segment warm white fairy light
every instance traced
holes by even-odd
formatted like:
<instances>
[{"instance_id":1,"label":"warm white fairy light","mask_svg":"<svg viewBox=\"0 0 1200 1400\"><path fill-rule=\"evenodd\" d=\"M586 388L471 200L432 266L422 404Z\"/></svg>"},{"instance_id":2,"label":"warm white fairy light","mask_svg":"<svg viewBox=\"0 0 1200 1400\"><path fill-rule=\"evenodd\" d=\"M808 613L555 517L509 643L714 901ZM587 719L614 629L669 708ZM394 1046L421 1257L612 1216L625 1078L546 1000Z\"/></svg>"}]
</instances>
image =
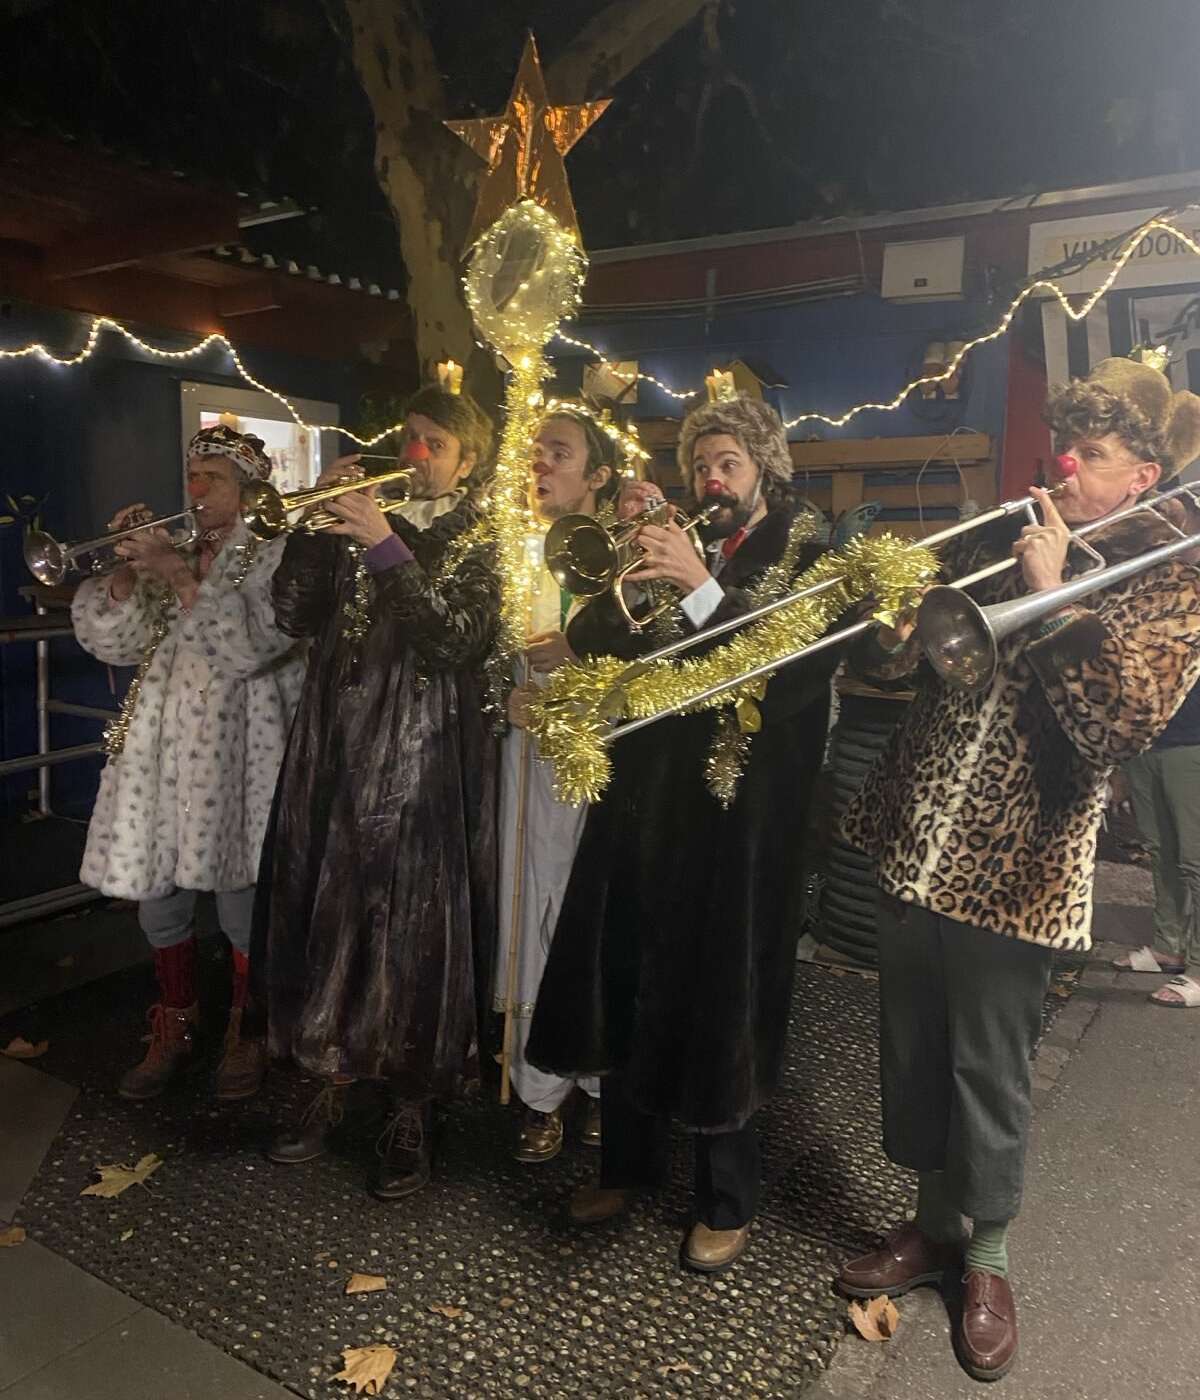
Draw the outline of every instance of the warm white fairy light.
<instances>
[{"instance_id":1,"label":"warm white fairy light","mask_svg":"<svg viewBox=\"0 0 1200 1400\"><path fill-rule=\"evenodd\" d=\"M913 379L888 401L861 403L834 417L812 410L785 421L789 429L805 421L817 421L839 428L864 411L890 412L899 408L911 393L923 386L941 384L954 376L971 350L1004 336L1021 306L1037 291L1047 291L1058 300L1066 315L1075 322L1085 319L1114 284L1147 233L1157 229L1171 234L1194 255L1200 258L1200 244L1168 219L1154 218L1132 232L1106 278L1077 310L1071 306L1067 295L1054 280L1040 279L1022 288L994 329L966 343L939 373ZM308 423L285 394L260 380L248 370L236 347L222 333L212 333L185 350L168 350L145 341L117 319L107 316L92 316L83 347L73 355L60 357L39 341L11 349L0 349L0 360L36 359L62 367L75 367L95 354L103 331L111 331L147 355L166 361L183 361L197 357L217 345L226 349L241 379L277 401L299 427L312 432L335 432L363 447L372 447L404 427L400 421L367 438L340 425ZM639 372L637 377L680 402L701 395L701 390L678 391L651 374ZM566 344L587 351L611 369L616 364L594 345L558 330L555 335ZM570 240L576 256L584 257L576 245Z\"/></svg>"}]
</instances>

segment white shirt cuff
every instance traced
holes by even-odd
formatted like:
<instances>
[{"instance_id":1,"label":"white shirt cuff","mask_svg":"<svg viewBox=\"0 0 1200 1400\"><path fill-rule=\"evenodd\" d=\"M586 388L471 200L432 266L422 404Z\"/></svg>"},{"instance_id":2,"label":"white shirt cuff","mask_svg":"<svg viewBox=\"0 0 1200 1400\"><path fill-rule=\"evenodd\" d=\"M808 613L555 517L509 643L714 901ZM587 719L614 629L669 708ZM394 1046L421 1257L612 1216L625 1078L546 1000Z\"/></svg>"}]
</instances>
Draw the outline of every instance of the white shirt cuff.
<instances>
[{"instance_id":1,"label":"white shirt cuff","mask_svg":"<svg viewBox=\"0 0 1200 1400\"><path fill-rule=\"evenodd\" d=\"M681 604L683 611L695 629L700 630L724 600L724 591L717 579L710 576L703 584L682 599Z\"/></svg>"}]
</instances>

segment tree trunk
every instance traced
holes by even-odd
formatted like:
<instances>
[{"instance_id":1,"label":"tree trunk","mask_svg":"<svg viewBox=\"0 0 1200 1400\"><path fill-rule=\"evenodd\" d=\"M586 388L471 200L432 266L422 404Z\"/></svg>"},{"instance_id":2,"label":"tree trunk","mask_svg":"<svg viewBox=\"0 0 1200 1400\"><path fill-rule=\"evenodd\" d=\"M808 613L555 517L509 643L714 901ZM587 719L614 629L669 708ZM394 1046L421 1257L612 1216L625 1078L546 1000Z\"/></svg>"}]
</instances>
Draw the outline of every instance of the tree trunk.
<instances>
[{"instance_id":1,"label":"tree trunk","mask_svg":"<svg viewBox=\"0 0 1200 1400\"><path fill-rule=\"evenodd\" d=\"M461 240L469 220L472 190L470 153L440 124L448 114L438 63L424 28L420 5L413 0L344 0L351 26L353 58L375 116L377 175L394 215L408 277L408 295L422 380L433 379L436 362L451 357L466 364L474 346L471 322L460 288Z\"/></svg>"},{"instance_id":2,"label":"tree trunk","mask_svg":"<svg viewBox=\"0 0 1200 1400\"><path fill-rule=\"evenodd\" d=\"M350 23L353 59L375 117L377 175L394 215L408 277L408 297L423 380L432 379L436 362L449 357L468 365L468 380L490 379L490 358L475 350L472 324L461 291L462 241L469 226L478 162L445 127L446 94L418 0L343 0ZM719 0L614 0L585 26L548 72L548 91L553 102L570 102L601 94L640 64L707 5L719 4Z\"/></svg>"}]
</instances>

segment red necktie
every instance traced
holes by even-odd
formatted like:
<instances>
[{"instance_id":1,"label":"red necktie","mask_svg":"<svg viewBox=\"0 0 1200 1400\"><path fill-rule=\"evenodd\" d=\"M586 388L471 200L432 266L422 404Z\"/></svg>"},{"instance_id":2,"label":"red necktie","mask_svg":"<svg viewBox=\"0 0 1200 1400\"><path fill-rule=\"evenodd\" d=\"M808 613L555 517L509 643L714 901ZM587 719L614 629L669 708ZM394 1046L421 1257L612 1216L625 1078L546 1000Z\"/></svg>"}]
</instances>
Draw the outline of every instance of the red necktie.
<instances>
[{"instance_id":1,"label":"red necktie","mask_svg":"<svg viewBox=\"0 0 1200 1400\"><path fill-rule=\"evenodd\" d=\"M721 547L721 552L723 559L729 561L747 536L747 532L744 527L740 527L730 536L726 538Z\"/></svg>"}]
</instances>

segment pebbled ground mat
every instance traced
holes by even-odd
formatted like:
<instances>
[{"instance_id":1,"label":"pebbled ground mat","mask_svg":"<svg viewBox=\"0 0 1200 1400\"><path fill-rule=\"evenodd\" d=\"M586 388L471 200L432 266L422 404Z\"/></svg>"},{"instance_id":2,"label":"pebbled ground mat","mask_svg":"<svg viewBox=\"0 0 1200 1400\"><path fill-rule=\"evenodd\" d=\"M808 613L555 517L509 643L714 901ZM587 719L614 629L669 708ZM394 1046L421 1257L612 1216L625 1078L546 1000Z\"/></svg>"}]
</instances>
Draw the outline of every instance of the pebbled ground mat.
<instances>
[{"instance_id":1,"label":"pebbled ground mat","mask_svg":"<svg viewBox=\"0 0 1200 1400\"><path fill-rule=\"evenodd\" d=\"M129 1105L112 1092L118 1074L135 1059L141 1017L150 993L148 970L135 968L0 1019L0 1045L16 1034L52 1042L37 1067L82 1088L79 1100L23 1203L20 1219L34 1238L306 1397L348 1393L333 1381L345 1348L387 1343L399 1353L384 1395L637 1397L681 1394L797 1396L827 1363L844 1329L845 1307L828 1286L838 1258L866 1247L912 1205L911 1179L888 1164L879 1148L876 984L872 977L800 964L783 1090L761 1118L768 1188L750 1250L730 1273L712 1280L681 1272L677 1256L687 1223L687 1142L677 1140L673 1185L622 1222L585 1233L565 1226L561 1207L574 1186L593 1178L597 1156L571 1137L561 1157L548 1164L522 1167L508 1155L515 1118L489 1095L442 1116L434 1184L407 1202L388 1206L368 1198L362 1184L379 1129L366 1085L359 1117L349 1115L338 1150L319 1162L288 1168L272 1166L260 1155L273 1119L306 1101L314 1085L288 1070L273 1070L264 1095L247 1105L216 1106L200 1073L153 1104ZM114 1199L79 1197L98 1165L133 1162L152 1151L165 1159L153 1176ZM207 951L204 979L213 986L212 1055L219 1049L223 958ZM1047 1000L1048 1019L1069 995L1078 964L1063 965ZM345 1283L353 1272L385 1276L385 1291L345 1296Z\"/></svg>"}]
</instances>

